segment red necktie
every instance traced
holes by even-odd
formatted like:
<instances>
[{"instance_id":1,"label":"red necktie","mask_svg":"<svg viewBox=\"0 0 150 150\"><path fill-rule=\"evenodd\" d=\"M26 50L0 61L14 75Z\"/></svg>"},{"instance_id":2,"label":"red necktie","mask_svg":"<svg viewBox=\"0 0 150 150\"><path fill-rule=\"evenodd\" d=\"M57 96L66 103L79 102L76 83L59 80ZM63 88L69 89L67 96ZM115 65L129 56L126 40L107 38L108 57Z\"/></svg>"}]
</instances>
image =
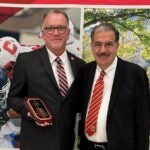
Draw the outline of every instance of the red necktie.
<instances>
[{"instance_id":1,"label":"red necktie","mask_svg":"<svg viewBox=\"0 0 150 150\"><path fill-rule=\"evenodd\" d=\"M98 115L102 100L104 87L104 83L103 78L105 74L105 72L103 71L101 71L100 76L96 82L93 92L92 98L91 101L89 108L89 109L85 123L85 132L90 136L96 132L96 128L97 124Z\"/></svg>"},{"instance_id":2,"label":"red necktie","mask_svg":"<svg viewBox=\"0 0 150 150\"><path fill-rule=\"evenodd\" d=\"M68 89L68 84L66 74L64 68L62 64L62 60L58 57L56 58L57 66L57 71L59 82L59 89L62 96L65 97L66 94Z\"/></svg>"}]
</instances>

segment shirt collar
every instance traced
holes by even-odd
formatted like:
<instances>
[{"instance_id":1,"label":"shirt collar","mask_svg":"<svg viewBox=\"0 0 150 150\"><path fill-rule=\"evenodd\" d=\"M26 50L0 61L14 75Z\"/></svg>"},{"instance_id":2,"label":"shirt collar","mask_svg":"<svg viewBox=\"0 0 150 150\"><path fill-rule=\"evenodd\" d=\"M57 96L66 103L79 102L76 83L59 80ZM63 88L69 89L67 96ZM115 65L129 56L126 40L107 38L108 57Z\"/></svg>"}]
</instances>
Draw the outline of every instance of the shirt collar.
<instances>
[{"instance_id":1,"label":"shirt collar","mask_svg":"<svg viewBox=\"0 0 150 150\"><path fill-rule=\"evenodd\" d=\"M51 65L54 61L55 63L55 59L58 57L56 55L55 55L47 48L48 53L50 60ZM68 57L67 58L67 54L66 49L63 54L59 56L59 57L62 61L63 64L65 64Z\"/></svg>"},{"instance_id":2,"label":"shirt collar","mask_svg":"<svg viewBox=\"0 0 150 150\"><path fill-rule=\"evenodd\" d=\"M114 60L110 66L106 69L104 70L109 77L110 77L113 72L115 72L117 66L117 62L118 60L117 55ZM97 65L97 68L96 68L98 71L100 73L102 69Z\"/></svg>"}]
</instances>

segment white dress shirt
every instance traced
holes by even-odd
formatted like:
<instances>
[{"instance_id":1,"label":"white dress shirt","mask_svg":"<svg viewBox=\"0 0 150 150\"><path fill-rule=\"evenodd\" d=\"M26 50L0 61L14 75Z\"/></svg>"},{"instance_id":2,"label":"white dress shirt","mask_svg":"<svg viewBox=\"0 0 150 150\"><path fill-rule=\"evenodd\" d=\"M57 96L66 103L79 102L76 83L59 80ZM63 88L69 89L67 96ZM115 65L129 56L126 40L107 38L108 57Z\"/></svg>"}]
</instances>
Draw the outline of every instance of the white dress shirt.
<instances>
[{"instance_id":1,"label":"white dress shirt","mask_svg":"<svg viewBox=\"0 0 150 150\"><path fill-rule=\"evenodd\" d=\"M106 125L108 109L110 99L112 88L114 77L116 69L117 63L117 57L116 57L111 65L105 70L106 74L104 77L104 88L102 101L98 115L98 118L96 132L91 136L89 136L86 134L87 139L94 142L108 142L107 138ZM89 104L90 104L93 91L95 84L100 74L101 70L97 64L96 72L95 70L95 75L92 88L90 99L88 106L87 113L88 113L89 108Z\"/></svg>"},{"instance_id":2,"label":"white dress shirt","mask_svg":"<svg viewBox=\"0 0 150 150\"><path fill-rule=\"evenodd\" d=\"M60 56L59 57L62 61L63 66L66 74L68 85L68 87L70 87L74 79L73 73L72 71L70 62L68 58L67 53L65 50L64 53ZM57 62L54 60L58 57L56 56L47 48L48 53L50 62L53 70L54 75L58 85L59 85L59 83L57 71Z\"/></svg>"}]
</instances>

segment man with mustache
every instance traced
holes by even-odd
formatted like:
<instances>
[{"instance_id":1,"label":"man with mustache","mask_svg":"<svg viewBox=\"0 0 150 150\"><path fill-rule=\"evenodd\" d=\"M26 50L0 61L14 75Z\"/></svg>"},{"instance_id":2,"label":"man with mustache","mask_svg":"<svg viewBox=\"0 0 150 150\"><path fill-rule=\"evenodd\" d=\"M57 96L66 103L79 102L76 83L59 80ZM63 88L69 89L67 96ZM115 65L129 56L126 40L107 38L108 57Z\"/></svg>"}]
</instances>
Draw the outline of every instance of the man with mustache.
<instances>
[{"instance_id":1,"label":"man with mustache","mask_svg":"<svg viewBox=\"0 0 150 150\"><path fill-rule=\"evenodd\" d=\"M119 33L113 25L108 23L104 23L97 26L93 28L91 35L91 44L92 50L95 60L87 65L80 73L80 77L79 81L80 85L82 85L80 90L81 94L80 102L82 102L81 113L80 132L80 150L148 150L149 144L149 117L150 95L148 85L148 78L144 69L137 65L123 60L121 58L117 57L117 53L119 45Z\"/></svg>"}]
</instances>

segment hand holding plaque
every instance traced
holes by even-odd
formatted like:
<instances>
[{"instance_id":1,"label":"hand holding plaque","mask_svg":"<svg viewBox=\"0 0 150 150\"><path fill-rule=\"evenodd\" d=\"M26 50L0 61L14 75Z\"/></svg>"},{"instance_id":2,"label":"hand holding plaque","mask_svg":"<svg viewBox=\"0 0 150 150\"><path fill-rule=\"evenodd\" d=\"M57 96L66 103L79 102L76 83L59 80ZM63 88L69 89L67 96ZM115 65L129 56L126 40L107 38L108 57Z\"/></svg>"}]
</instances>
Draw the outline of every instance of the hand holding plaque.
<instances>
[{"instance_id":1,"label":"hand holding plaque","mask_svg":"<svg viewBox=\"0 0 150 150\"><path fill-rule=\"evenodd\" d=\"M33 118L38 124L42 124L49 123L51 126L53 123L53 118L46 105L43 100L42 100L39 98L28 98L25 100L25 104L27 108L33 117Z\"/></svg>"}]
</instances>

